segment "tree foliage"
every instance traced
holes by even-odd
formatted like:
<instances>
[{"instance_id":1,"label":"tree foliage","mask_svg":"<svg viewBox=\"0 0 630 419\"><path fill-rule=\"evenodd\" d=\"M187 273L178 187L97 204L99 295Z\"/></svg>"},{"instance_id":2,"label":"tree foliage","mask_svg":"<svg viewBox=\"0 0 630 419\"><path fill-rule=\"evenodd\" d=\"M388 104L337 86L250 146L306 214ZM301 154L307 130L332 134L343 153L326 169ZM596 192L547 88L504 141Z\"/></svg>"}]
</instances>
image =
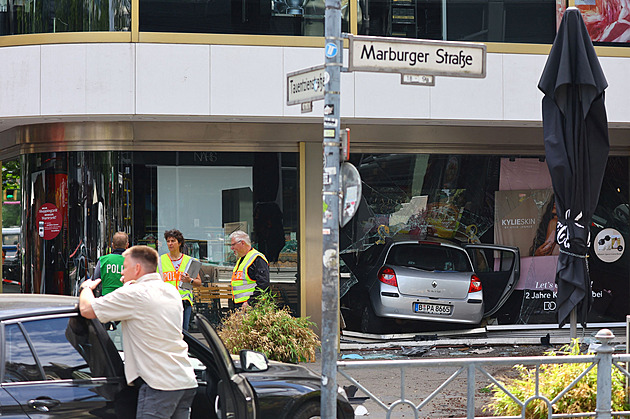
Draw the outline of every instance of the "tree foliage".
<instances>
[{"instance_id":1,"label":"tree foliage","mask_svg":"<svg viewBox=\"0 0 630 419\"><path fill-rule=\"evenodd\" d=\"M20 187L21 168L20 165L19 160L15 159L17 160L4 161L2 168L2 182L3 190L8 189L19 189Z\"/></svg>"},{"instance_id":2,"label":"tree foliage","mask_svg":"<svg viewBox=\"0 0 630 419\"><path fill-rule=\"evenodd\" d=\"M21 169L20 162L17 158L16 160L3 161L2 170L2 186L3 192L8 189L13 189L20 192ZM21 222L21 205L2 205L2 227L18 226ZM17 196L19 197L20 193L18 192Z\"/></svg>"},{"instance_id":3,"label":"tree foliage","mask_svg":"<svg viewBox=\"0 0 630 419\"><path fill-rule=\"evenodd\" d=\"M264 353L268 359L285 362L314 362L316 350L320 347L319 339L312 329L314 323L305 318L296 318L292 316L287 308L278 308L273 295L269 290L261 294L255 306L244 309L238 309L232 312L224 321L218 333L230 352L236 354L243 349L250 349Z\"/></svg>"},{"instance_id":4,"label":"tree foliage","mask_svg":"<svg viewBox=\"0 0 630 419\"><path fill-rule=\"evenodd\" d=\"M597 382L597 366L589 371L586 375L553 406L553 413L570 414L589 412L594 412L596 408ZM566 387L570 383L587 368L589 364L543 364L540 368L538 386L542 394L550 400L562 392ZM518 371L519 378L509 379L502 383L511 393L522 401L532 397L536 391L536 375L535 370L521 365L513 367ZM510 397L497 386L492 384L493 400L487 409L496 415L507 416L516 416L521 415L521 407ZM627 410L624 375L618 368L613 367L612 374L612 407L614 411L623 411ZM539 400L533 400L527 405L525 418L548 418L547 406ZM560 349L569 355L580 355L579 342L575 339L571 344ZM549 352L548 356L557 356L557 352Z\"/></svg>"}]
</instances>

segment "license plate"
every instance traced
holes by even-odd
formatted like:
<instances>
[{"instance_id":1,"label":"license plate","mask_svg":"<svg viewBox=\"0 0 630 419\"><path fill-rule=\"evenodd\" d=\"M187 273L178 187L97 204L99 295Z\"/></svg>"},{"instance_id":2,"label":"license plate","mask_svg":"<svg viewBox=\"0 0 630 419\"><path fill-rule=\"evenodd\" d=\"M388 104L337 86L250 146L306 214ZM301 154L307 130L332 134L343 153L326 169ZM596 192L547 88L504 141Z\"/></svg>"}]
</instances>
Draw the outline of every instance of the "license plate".
<instances>
[{"instance_id":1,"label":"license plate","mask_svg":"<svg viewBox=\"0 0 630 419\"><path fill-rule=\"evenodd\" d=\"M414 303L414 312L419 313L431 314L444 315L450 315L452 310L452 306L448 305L431 304L421 303Z\"/></svg>"}]
</instances>

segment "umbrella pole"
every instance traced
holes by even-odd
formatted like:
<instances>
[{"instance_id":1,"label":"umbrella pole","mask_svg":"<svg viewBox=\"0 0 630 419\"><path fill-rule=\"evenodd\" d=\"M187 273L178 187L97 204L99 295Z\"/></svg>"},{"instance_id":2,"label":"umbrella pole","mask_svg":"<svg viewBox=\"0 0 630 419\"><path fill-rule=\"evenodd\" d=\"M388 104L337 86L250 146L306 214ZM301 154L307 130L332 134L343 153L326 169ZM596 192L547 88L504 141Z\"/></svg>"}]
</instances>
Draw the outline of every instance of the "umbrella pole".
<instances>
[{"instance_id":1,"label":"umbrella pole","mask_svg":"<svg viewBox=\"0 0 630 419\"><path fill-rule=\"evenodd\" d=\"M576 339L577 337L577 316L576 307L575 307L571 310L570 315L570 338L572 339Z\"/></svg>"}]
</instances>

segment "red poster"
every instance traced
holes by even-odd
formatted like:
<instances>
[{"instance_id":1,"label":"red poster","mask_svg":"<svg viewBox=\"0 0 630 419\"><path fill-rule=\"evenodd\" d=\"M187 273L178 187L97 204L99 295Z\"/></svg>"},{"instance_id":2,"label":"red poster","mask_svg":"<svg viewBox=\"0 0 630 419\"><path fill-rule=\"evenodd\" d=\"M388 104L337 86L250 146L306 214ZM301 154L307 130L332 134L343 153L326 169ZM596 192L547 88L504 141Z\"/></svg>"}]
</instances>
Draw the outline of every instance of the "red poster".
<instances>
[{"instance_id":1,"label":"red poster","mask_svg":"<svg viewBox=\"0 0 630 419\"><path fill-rule=\"evenodd\" d=\"M55 201L54 204L59 208L62 224L66 218L67 213L68 193L67 178L67 174L62 174L56 173L54 176Z\"/></svg>"},{"instance_id":2,"label":"red poster","mask_svg":"<svg viewBox=\"0 0 630 419\"><path fill-rule=\"evenodd\" d=\"M39 236L46 240L50 240L55 238L61 230L62 224L62 216L58 208L53 203L46 203L39 208L36 219Z\"/></svg>"},{"instance_id":3,"label":"red poster","mask_svg":"<svg viewBox=\"0 0 630 419\"><path fill-rule=\"evenodd\" d=\"M625 43L630 42L630 0L575 0L575 5L581 12L591 39L597 42L612 42Z\"/></svg>"}]
</instances>

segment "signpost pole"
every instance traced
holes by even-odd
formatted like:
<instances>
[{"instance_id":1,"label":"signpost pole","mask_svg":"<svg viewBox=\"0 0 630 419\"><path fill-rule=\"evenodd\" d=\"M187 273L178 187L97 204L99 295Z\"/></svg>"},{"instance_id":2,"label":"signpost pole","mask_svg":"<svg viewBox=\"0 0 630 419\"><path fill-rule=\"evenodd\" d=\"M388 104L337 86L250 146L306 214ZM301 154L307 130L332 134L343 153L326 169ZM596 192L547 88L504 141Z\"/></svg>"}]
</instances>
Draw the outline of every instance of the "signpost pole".
<instances>
[{"instance_id":1,"label":"signpost pole","mask_svg":"<svg viewBox=\"0 0 630 419\"><path fill-rule=\"evenodd\" d=\"M343 43L341 31L341 0L325 0L325 69L327 73L324 96L323 181L323 226L322 315L322 374L321 417L325 419L336 418L337 381L337 362L339 323L339 201L340 188L339 175L340 162L339 158L340 146L340 82L343 53Z\"/></svg>"}]
</instances>

